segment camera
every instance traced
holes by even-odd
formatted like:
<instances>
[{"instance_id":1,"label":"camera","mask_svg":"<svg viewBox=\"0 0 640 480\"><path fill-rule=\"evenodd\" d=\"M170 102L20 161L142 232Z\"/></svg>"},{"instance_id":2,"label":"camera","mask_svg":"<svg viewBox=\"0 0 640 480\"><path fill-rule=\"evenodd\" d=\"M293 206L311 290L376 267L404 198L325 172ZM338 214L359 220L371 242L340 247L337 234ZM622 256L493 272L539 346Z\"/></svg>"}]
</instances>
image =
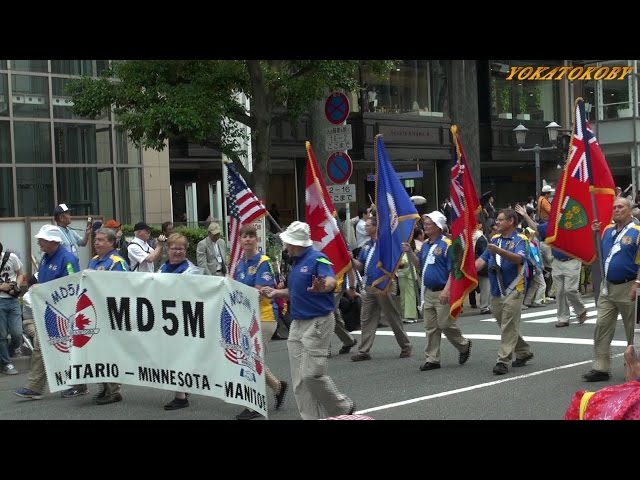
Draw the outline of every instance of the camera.
<instances>
[{"instance_id":1,"label":"camera","mask_svg":"<svg viewBox=\"0 0 640 480\"><path fill-rule=\"evenodd\" d=\"M501 273L501 266L495 264L489 268L489 271L493 272L497 274Z\"/></svg>"},{"instance_id":2,"label":"camera","mask_svg":"<svg viewBox=\"0 0 640 480\"><path fill-rule=\"evenodd\" d=\"M18 298L21 293L21 289L17 284L16 282L9 282L9 283L11 287L6 293L13 297L14 298Z\"/></svg>"}]
</instances>

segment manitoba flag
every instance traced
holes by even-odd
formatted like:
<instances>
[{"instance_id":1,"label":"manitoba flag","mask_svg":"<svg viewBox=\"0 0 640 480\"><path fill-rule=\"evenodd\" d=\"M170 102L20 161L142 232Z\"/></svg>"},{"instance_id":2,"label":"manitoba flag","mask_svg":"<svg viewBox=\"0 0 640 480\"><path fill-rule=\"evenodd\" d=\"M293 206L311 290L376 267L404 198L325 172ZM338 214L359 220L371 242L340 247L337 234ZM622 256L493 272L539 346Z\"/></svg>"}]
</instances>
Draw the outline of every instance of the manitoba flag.
<instances>
[{"instance_id":1,"label":"manitoba flag","mask_svg":"<svg viewBox=\"0 0 640 480\"><path fill-rule=\"evenodd\" d=\"M552 203L545 242L565 253L590 264L594 261L596 255L595 242L586 240L593 238L592 224L594 217L591 199L591 191L594 195L598 219L604 227L611 222L613 201L615 197L615 185L608 165L589 123L586 119L583 98L578 98L575 103L575 123L567 160L556 190L556 195Z\"/></svg>"},{"instance_id":2,"label":"manitoba flag","mask_svg":"<svg viewBox=\"0 0 640 480\"><path fill-rule=\"evenodd\" d=\"M315 248L325 254L332 264L333 269L337 278L351 268L351 257L346 246L345 241L340 233L336 219L336 212L321 175L319 174L318 165L311 144L307 140L305 144L307 152L305 218L310 227L310 236Z\"/></svg>"},{"instance_id":3,"label":"manitoba flag","mask_svg":"<svg viewBox=\"0 0 640 480\"><path fill-rule=\"evenodd\" d=\"M450 198L452 207L451 212L451 234L452 242L449 252L452 262L450 293L450 316L456 318L468 293L477 288L478 280L475 265L475 258L472 238L477 223L476 216L480 208L478 198L468 166L456 125L452 125L451 130L454 140L453 159L451 169Z\"/></svg>"}]
</instances>

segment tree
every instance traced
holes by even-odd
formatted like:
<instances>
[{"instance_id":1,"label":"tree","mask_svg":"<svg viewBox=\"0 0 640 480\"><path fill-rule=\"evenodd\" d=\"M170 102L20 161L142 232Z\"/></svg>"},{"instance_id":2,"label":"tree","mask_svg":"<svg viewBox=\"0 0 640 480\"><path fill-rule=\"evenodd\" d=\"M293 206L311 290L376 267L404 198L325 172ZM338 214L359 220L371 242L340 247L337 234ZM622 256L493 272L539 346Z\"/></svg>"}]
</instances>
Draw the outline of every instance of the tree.
<instances>
[{"instance_id":1,"label":"tree","mask_svg":"<svg viewBox=\"0 0 640 480\"><path fill-rule=\"evenodd\" d=\"M86 77L70 82L67 90L74 103L74 111L81 116L94 116L107 109L112 108L118 120L127 131L130 139L138 147L163 150L171 138L181 137L217 149L232 159L247 182L259 198L265 198L269 186L271 134L274 105L286 105L288 114L294 122L312 101L322 99L329 90L341 89L353 91L359 87L356 74L362 62L349 60L220 60L138 60L134 61L115 61L100 79ZM236 125L224 119L232 119L252 129L253 172L249 173L240 162L242 133ZM393 65L392 61L366 61L369 71L378 75L388 74ZM250 110L246 111L235 99L240 91L250 99Z\"/></svg>"}]
</instances>

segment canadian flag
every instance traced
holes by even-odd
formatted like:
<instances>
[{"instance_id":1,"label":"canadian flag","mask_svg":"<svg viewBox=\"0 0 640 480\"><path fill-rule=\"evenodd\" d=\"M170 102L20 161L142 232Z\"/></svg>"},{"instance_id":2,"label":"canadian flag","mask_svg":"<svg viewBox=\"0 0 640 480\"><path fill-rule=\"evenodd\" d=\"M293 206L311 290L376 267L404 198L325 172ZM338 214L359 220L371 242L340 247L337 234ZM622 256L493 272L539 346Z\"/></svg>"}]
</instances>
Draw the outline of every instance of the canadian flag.
<instances>
[{"instance_id":1,"label":"canadian flag","mask_svg":"<svg viewBox=\"0 0 640 480\"><path fill-rule=\"evenodd\" d=\"M351 266L351 258L345 242L339 230L336 218L336 212L321 175L318 174L318 165L311 144L307 140L305 144L307 152L306 181L306 195L305 218L310 227L310 234L315 248L325 254L333 265L333 269L337 277L345 273Z\"/></svg>"}]
</instances>

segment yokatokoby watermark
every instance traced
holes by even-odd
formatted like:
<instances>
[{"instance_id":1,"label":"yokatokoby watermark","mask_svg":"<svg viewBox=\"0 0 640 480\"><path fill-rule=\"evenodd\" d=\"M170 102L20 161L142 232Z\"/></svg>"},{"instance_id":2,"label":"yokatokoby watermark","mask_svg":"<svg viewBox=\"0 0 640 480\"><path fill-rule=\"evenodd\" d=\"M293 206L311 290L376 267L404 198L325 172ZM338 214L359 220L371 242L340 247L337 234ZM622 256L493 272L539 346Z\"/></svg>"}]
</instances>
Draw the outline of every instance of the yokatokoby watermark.
<instances>
[{"instance_id":1,"label":"yokatokoby watermark","mask_svg":"<svg viewBox=\"0 0 640 480\"><path fill-rule=\"evenodd\" d=\"M510 73L505 80L561 80L566 77L569 81L578 80L623 80L633 71L633 67L614 66L610 67L602 66L598 67L594 66L585 67L563 66L552 67L544 66L535 67L529 66L510 67Z\"/></svg>"}]
</instances>

